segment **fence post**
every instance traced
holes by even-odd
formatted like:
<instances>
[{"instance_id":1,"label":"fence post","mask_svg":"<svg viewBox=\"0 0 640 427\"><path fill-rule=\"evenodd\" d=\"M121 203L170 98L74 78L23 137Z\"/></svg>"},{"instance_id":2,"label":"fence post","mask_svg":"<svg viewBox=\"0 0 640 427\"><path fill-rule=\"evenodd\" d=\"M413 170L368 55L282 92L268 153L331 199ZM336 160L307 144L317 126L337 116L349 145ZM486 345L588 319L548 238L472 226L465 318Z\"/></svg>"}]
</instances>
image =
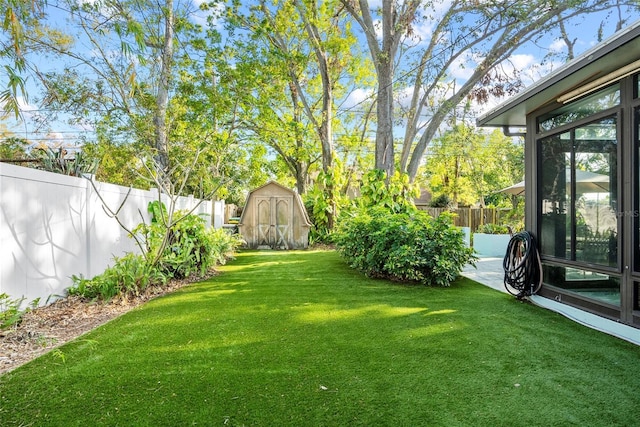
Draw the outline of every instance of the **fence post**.
<instances>
[{"instance_id":1,"label":"fence post","mask_svg":"<svg viewBox=\"0 0 640 427\"><path fill-rule=\"evenodd\" d=\"M92 252L92 232L91 228L92 224L91 218L92 210L93 197L92 197L94 189L90 181L88 181L94 177L88 178L83 177L84 182L86 187L85 192L85 209L84 222L85 220L84 229L86 230L85 235L85 266L88 278L92 278L96 275L93 271Z\"/></svg>"}]
</instances>

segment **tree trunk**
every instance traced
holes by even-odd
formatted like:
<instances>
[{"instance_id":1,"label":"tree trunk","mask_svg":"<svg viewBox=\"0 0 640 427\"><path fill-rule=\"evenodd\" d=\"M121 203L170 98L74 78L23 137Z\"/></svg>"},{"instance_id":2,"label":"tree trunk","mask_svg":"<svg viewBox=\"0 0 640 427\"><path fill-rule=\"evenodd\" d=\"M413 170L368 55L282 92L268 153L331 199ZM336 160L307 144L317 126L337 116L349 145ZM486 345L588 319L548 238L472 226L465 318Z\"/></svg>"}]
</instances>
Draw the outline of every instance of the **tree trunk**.
<instances>
[{"instance_id":1,"label":"tree trunk","mask_svg":"<svg viewBox=\"0 0 640 427\"><path fill-rule=\"evenodd\" d=\"M398 44L396 30L397 16L393 0L383 0L382 13L382 52L374 58L377 75L378 85L377 110L377 125L375 155L375 168L384 170L388 178L394 173L393 110L393 95L394 59Z\"/></svg>"},{"instance_id":2,"label":"tree trunk","mask_svg":"<svg viewBox=\"0 0 640 427\"><path fill-rule=\"evenodd\" d=\"M388 177L392 175L394 171L393 116L393 64L388 61L380 60L384 63L378 65L378 79L379 85L377 99L377 126L375 152L375 168L380 169L385 171Z\"/></svg>"},{"instance_id":3,"label":"tree trunk","mask_svg":"<svg viewBox=\"0 0 640 427\"><path fill-rule=\"evenodd\" d=\"M160 76L156 100L156 109L154 118L155 142L155 147L156 152L154 158L156 167L161 177L161 183L169 172L167 120L168 97L173 55L174 23L173 0L166 0L165 7L165 27L164 38L161 55L161 65Z\"/></svg>"},{"instance_id":4,"label":"tree trunk","mask_svg":"<svg viewBox=\"0 0 640 427\"><path fill-rule=\"evenodd\" d=\"M394 63L399 47L401 38L410 27L415 19L416 11L420 4L420 0L412 0L399 4L394 0L382 0L382 32L381 45L377 36L377 24L372 17L368 0L348 1L350 0L342 0L342 4L363 29L376 70L378 86L376 102L377 114L377 122L375 156L375 168L384 170L388 176L392 175L395 169L393 128L394 116L393 100Z\"/></svg>"}]
</instances>

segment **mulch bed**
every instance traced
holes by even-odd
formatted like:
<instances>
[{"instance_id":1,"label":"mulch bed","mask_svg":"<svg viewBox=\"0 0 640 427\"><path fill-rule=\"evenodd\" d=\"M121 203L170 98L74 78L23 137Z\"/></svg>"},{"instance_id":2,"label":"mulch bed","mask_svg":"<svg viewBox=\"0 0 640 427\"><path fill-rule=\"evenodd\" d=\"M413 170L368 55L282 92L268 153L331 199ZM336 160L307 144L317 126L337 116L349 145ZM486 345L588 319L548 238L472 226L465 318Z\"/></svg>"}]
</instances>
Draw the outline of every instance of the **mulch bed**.
<instances>
[{"instance_id":1,"label":"mulch bed","mask_svg":"<svg viewBox=\"0 0 640 427\"><path fill-rule=\"evenodd\" d=\"M196 280L203 280L207 277L199 277L182 280L175 280L162 287L150 287L142 295L114 299L108 302L90 301L77 296L69 296L58 300L48 305L31 310L24 314L19 324L4 330L0 330L0 376L73 339L156 297L169 293L191 283Z\"/></svg>"}]
</instances>

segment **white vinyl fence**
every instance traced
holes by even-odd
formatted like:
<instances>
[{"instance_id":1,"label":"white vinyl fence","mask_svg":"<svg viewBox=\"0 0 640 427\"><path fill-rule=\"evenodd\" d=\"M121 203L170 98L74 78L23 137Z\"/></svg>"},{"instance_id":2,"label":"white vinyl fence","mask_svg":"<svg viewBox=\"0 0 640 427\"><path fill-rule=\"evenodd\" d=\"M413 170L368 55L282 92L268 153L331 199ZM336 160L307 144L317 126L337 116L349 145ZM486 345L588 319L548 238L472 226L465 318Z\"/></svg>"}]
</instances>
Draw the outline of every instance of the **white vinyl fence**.
<instances>
[{"instance_id":1,"label":"white vinyl fence","mask_svg":"<svg viewBox=\"0 0 640 427\"><path fill-rule=\"evenodd\" d=\"M25 298L24 305L39 298L40 305L53 301L56 297L64 295L65 289L72 284L71 275L81 275L90 278L101 273L113 260L114 256L121 256L127 252L139 252L134 242L112 217L105 213L102 203L88 179L78 178L0 163L0 294L7 293L12 299ZM150 222L147 207L149 202L158 200L158 192L133 189L120 212L119 219L131 229L143 221ZM129 188L95 181L96 188L108 207L115 211L125 199ZM194 213L205 215L206 224L211 224L212 202L206 201L199 205ZM200 201L191 197L183 197L178 200L178 209L191 209Z\"/></svg>"}]
</instances>

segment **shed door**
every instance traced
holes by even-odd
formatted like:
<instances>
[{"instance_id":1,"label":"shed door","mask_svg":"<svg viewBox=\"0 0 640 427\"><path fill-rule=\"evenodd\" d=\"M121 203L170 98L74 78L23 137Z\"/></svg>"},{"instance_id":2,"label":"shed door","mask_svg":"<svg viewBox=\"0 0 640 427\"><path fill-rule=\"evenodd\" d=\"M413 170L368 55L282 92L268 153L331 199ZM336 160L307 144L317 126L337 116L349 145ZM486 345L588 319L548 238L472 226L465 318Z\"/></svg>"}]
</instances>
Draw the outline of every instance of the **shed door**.
<instances>
[{"instance_id":1,"label":"shed door","mask_svg":"<svg viewBox=\"0 0 640 427\"><path fill-rule=\"evenodd\" d=\"M258 247L268 247L276 249L288 249L290 245L293 221L293 197L273 197L256 197L256 216L257 220L256 233L256 241Z\"/></svg>"}]
</instances>

